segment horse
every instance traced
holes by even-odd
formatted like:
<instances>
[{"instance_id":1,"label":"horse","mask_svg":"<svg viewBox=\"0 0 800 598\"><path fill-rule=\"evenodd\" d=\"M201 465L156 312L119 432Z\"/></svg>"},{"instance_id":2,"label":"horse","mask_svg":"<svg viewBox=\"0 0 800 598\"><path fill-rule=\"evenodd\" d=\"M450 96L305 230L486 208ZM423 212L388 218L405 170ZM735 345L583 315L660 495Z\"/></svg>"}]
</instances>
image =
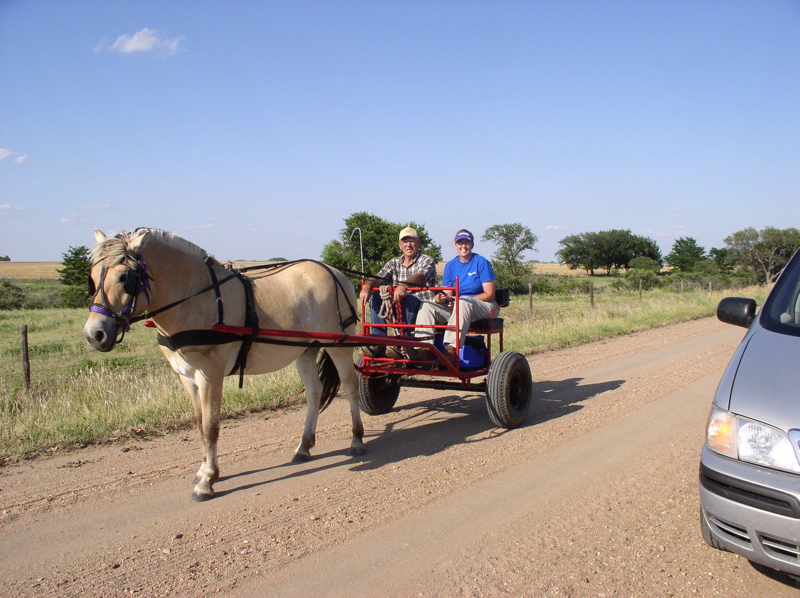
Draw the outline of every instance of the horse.
<instances>
[{"instance_id":1,"label":"horse","mask_svg":"<svg viewBox=\"0 0 800 598\"><path fill-rule=\"evenodd\" d=\"M366 454L352 347L289 338L259 338L257 333L262 327L276 330L350 334L354 332L356 296L351 282L339 271L311 259L263 266L261 274L247 275L227 267L196 245L172 233L152 228L140 228L111 237L95 229L96 247L92 250L89 289L93 301L83 334L94 350L110 352L122 339L132 323L147 319L146 325L157 328L160 348L191 398L203 445L203 458L194 482L192 500L203 501L214 498L213 486L220 474L217 455L223 378L237 372L240 377L276 371L294 362L305 387L307 406L303 436L293 456L293 463L310 460L319 414L331 401L341 382L350 405L353 435L348 454L357 457ZM226 318L231 325L251 327L252 336L213 331L214 324L224 324Z\"/></svg>"}]
</instances>

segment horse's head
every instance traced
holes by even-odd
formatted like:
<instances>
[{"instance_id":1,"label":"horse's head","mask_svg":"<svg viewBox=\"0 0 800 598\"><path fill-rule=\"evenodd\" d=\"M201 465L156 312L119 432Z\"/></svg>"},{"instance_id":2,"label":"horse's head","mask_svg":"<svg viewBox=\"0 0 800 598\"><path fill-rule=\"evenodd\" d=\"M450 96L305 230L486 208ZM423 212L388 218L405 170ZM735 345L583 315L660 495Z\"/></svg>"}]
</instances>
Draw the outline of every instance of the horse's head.
<instances>
[{"instance_id":1,"label":"horse's head","mask_svg":"<svg viewBox=\"0 0 800 598\"><path fill-rule=\"evenodd\" d=\"M130 234L123 232L113 237L108 237L101 231L95 229L95 236L98 244L92 252L92 265L89 278L89 293L92 298L89 317L83 329L84 335L91 346L98 351L111 351L117 343L122 341L124 334L130 327L130 319L147 308L150 300L149 276L141 252L148 239L148 229L141 229ZM142 296L146 300L140 304Z\"/></svg>"}]
</instances>

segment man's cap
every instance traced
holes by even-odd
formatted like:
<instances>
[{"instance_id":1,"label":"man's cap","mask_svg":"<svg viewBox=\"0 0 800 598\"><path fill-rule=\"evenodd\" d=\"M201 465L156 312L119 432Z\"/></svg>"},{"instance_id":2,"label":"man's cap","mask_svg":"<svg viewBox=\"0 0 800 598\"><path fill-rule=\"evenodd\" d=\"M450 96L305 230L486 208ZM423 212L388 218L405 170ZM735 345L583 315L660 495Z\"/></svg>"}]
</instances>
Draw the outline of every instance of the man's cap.
<instances>
[{"instance_id":1,"label":"man's cap","mask_svg":"<svg viewBox=\"0 0 800 598\"><path fill-rule=\"evenodd\" d=\"M461 232L456 235L454 242L457 242L463 240L467 240L473 243L474 243L474 239L472 234L468 232Z\"/></svg>"},{"instance_id":2,"label":"man's cap","mask_svg":"<svg viewBox=\"0 0 800 598\"><path fill-rule=\"evenodd\" d=\"M419 239L418 235L416 230L410 227L406 227L400 231L399 236L400 241L407 237L411 237L417 239Z\"/></svg>"}]
</instances>

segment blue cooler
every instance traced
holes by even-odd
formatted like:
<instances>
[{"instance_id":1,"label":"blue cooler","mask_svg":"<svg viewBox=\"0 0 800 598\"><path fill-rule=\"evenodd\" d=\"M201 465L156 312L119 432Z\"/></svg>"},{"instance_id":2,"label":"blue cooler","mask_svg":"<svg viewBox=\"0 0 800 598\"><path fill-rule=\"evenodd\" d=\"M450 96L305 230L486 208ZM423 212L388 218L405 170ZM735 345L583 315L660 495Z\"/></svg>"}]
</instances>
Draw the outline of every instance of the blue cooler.
<instances>
[{"instance_id":1,"label":"blue cooler","mask_svg":"<svg viewBox=\"0 0 800 598\"><path fill-rule=\"evenodd\" d=\"M461 367L466 368L477 368L484 367L486 362L486 350L483 336L476 335L466 337L465 344L460 348L459 357ZM444 354L445 350L442 334L439 334L434 337L434 346Z\"/></svg>"},{"instance_id":2,"label":"blue cooler","mask_svg":"<svg viewBox=\"0 0 800 598\"><path fill-rule=\"evenodd\" d=\"M484 340L482 336L468 336L465 341L465 344L461 347L459 355L462 367L469 368L479 368L484 366L486 362L486 350Z\"/></svg>"}]
</instances>

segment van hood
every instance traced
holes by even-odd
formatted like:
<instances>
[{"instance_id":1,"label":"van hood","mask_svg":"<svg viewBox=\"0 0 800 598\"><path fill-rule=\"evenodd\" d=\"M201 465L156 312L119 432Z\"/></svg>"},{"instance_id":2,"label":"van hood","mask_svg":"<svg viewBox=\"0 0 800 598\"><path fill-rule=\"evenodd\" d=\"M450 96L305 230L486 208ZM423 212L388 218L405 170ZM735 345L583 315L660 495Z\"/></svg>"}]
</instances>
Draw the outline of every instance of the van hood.
<instances>
[{"instance_id":1,"label":"van hood","mask_svg":"<svg viewBox=\"0 0 800 598\"><path fill-rule=\"evenodd\" d=\"M752 335L741 357L732 386L729 409L736 414L774 426L786 431L800 427L800 337L776 333L761 328Z\"/></svg>"}]
</instances>

